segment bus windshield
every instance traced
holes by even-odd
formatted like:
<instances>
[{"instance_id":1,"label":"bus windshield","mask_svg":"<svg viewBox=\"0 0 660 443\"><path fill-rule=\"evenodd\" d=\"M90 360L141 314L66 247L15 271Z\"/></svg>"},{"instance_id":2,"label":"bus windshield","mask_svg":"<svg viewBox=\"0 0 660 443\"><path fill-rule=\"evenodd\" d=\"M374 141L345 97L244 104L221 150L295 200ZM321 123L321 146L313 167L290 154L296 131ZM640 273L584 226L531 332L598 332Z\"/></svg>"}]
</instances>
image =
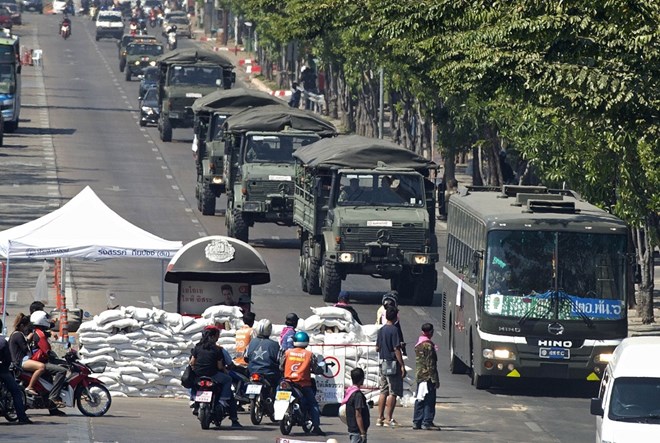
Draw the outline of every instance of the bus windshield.
<instances>
[{"instance_id":1,"label":"bus windshield","mask_svg":"<svg viewBox=\"0 0 660 443\"><path fill-rule=\"evenodd\" d=\"M5 94L12 94L15 92L16 78L14 70L12 64L0 64L0 93Z\"/></svg>"},{"instance_id":2,"label":"bus windshield","mask_svg":"<svg viewBox=\"0 0 660 443\"><path fill-rule=\"evenodd\" d=\"M488 236L486 258L486 295L484 305L484 313L495 316L553 320L578 320L588 318L592 320L611 320L623 318L625 298L625 237L620 235L594 234L571 232L533 231L491 231Z\"/></svg>"}]
</instances>

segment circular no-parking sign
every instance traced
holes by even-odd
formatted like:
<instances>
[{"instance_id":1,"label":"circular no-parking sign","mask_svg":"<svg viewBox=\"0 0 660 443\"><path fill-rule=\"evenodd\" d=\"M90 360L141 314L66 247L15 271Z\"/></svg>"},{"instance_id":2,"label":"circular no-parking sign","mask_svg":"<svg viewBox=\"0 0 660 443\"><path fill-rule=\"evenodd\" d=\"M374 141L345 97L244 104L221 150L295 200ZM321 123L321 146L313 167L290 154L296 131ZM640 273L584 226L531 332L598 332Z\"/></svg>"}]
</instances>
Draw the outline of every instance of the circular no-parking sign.
<instances>
[{"instance_id":1,"label":"circular no-parking sign","mask_svg":"<svg viewBox=\"0 0 660 443\"><path fill-rule=\"evenodd\" d=\"M325 378L332 379L340 374L341 366L340 361L336 357L332 356L326 356L323 360L325 366L324 373L321 375Z\"/></svg>"}]
</instances>

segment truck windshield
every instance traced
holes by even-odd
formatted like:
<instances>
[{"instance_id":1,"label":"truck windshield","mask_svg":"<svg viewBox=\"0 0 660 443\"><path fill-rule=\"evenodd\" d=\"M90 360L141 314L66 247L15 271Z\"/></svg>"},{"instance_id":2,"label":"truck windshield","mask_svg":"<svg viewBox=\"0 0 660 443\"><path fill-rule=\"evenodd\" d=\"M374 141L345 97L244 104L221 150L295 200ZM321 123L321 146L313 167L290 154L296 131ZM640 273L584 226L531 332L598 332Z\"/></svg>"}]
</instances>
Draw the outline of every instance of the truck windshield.
<instances>
[{"instance_id":1,"label":"truck windshield","mask_svg":"<svg viewBox=\"0 0 660 443\"><path fill-rule=\"evenodd\" d=\"M425 196L421 174L410 174L392 173L390 174L344 174L340 175L337 205L342 206L364 205L373 206L407 206L421 207L425 206Z\"/></svg>"},{"instance_id":2,"label":"truck windshield","mask_svg":"<svg viewBox=\"0 0 660 443\"><path fill-rule=\"evenodd\" d=\"M223 133L222 128L223 125L229 116L221 114L213 114L211 120L209 131L210 131L209 135L210 135L209 139L212 141L218 141L222 140Z\"/></svg>"},{"instance_id":3,"label":"truck windshield","mask_svg":"<svg viewBox=\"0 0 660 443\"><path fill-rule=\"evenodd\" d=\"M222 68L218 66L217 67L183 66L175 66L169 70L169 79L168 84L172 85L183 84L203 86L216 86L216 80L222 80Z\"/></svg>"},{"instance_id":4,"label":"truck windshield","mask_svg":"<svg viewBox=\"0 0 660 443\"><path fill-rule=\"evenodd\" d=\"M127 53L130 55L149 55L154 56L163 54L163 47L160 45L138 44L134 43L127 46Z\"/></svg>"},{"instance_id":5,"label":"truck windshield","mask_svg":"<svg viewBox=\"0 0 660 443\"><path fill-rule=\"evenodd\" d=\"M318 140L320 136L309 134L302 135L298 134L289 135L285 134L279 134L275 135L248 135L245 152L245 161L248 163L294 163L293 152L300 147L310 144Z\"/></svg>"},{"instance_id":6,"label":"truck windshield","mask_svg":"<svg viewBox=\"0 0 660 443\"><path fill-rule=\"evenodd\" d=\"M13 66L12 64L0 64L0 93L6 94L9 93L13 93L15 89L16 79Z\"/></svg>"},{"instance_id":7,"label":"truck windshield","mask_svg":"<svg viewBox=\"0 0 660 443\"><path fill-rule=\"evenodd\" d=\"M642 377L620 377L614 380L611 397L608 416L610 420L621 421L655 423L660 423L660 378Z\"/></svg>"},{"instance_id":8,"label":"truck windshield","mask_svg":"<svg viewBox=\"0 0 660 443\"><path fill-rule=\"evenodd\" d=\"M490 315L525 319L590 320L611 320L624 318L625 250L625 236L557 231L491 231L488 236L486 256L486 295L484 303L484 312Z\"/></svg>"}]
</instances>

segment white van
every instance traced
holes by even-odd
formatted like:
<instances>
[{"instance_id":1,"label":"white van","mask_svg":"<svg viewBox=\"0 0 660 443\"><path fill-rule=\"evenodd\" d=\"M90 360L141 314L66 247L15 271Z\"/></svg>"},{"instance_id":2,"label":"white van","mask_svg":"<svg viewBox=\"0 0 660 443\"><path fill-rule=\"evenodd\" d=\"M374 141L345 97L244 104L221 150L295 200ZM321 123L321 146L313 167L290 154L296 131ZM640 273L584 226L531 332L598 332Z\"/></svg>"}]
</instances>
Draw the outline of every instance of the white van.
<instances>
[{"instance_id":1,"label":"white van","mask_svg":"<svg viewBox=\"0 0 660 443\"><path fill-rule=\"evenodd\" d=\"M660 336L648 336L646 337L635 337L624 339L614 352L602 378L598 398L591 399L591 413L597 416L596 443L639 443L660 441Z\"/></svg>"}]
</instances>

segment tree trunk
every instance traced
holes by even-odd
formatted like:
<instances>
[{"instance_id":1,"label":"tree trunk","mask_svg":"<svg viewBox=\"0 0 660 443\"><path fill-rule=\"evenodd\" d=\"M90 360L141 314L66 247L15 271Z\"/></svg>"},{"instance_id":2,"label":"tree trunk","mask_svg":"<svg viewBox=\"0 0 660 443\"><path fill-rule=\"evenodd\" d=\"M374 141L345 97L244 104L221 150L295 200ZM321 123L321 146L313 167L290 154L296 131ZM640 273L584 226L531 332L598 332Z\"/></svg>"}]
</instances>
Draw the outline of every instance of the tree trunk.
<instances>
[{"instance_id":1,"label":"tree trunk","mask_svg":"<svg viewBox=\"0 0 660 443\"><path fill-rule=\"evenodd\" d=\"M643 324L655 323L654 314L654 302L653 298L654 288L654 268L653 247L649 233L649 229L652 225L651 217L647 217L643 226L633 228L633 239L634 239L637 261L640 267L641 281L636 294L637 310Z\"/></svg>"}]
</instances>

